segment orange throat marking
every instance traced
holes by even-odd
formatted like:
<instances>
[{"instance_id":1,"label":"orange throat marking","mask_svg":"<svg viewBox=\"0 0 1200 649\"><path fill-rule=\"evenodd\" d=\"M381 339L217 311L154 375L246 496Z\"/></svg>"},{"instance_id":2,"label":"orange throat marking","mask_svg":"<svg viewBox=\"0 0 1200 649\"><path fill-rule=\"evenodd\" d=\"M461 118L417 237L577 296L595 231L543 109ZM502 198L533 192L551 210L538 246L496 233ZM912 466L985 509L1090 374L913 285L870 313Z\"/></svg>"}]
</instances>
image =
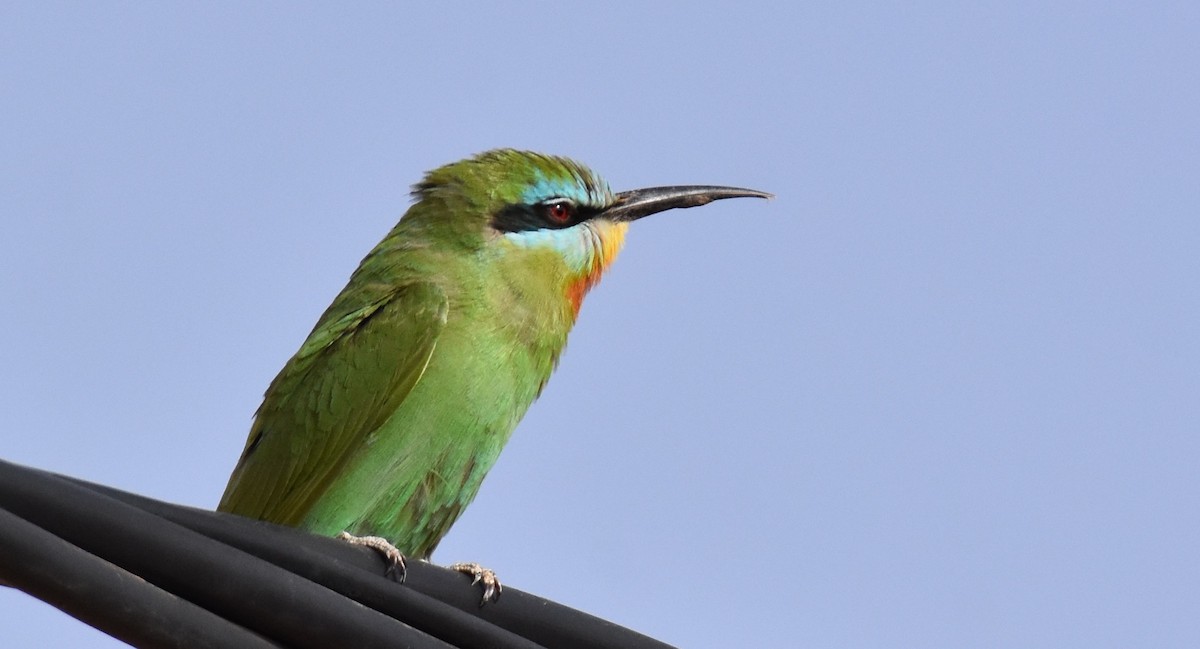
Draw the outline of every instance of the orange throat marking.
<instances>
[{"instance_id":1,"label":"orange throat marking","mask_svg":"<svg viewBox=\"0 0 1200 649\"><path fill-rule=\"evenodd\" d=\"M592 232L591 250L587 262L582 270L569 276L566 288L566 296L571 307L573 317L577 317L585 295L600 279L603 273L616 258L623 245L629 224L623 222L617 223L607 222L588 229Z\"/></svg>"}]
</instances>

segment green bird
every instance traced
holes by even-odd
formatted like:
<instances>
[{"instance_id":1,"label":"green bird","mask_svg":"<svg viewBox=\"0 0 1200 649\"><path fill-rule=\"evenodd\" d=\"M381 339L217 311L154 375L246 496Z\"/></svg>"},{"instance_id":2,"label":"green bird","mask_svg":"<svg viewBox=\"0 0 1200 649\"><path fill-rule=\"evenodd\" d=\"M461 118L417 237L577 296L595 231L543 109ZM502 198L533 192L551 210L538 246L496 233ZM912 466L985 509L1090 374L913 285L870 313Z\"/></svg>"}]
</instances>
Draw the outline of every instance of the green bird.
<instances>
[{"instance_id":1,"label":"green bird","mask_svg":"<svg viewBox=\"0 0 1200 649\"><path fill-rule=\"evenodd\" d=\"M514 150L494 150L431 171L414 189L414 205L362 262L296 353L270 383L218 510L329 535L366 535L368 546L386 539L403 555L426 560L474 496L520 419L545 386L561 354L584 297L614 259L623 243L629 222L654 213L735 197L771 197L761 191L717 186L660 187L615 193L594 172L570 159ZM493 574L473 564L454 565L486 582L485 601L499 593ZM392 554L401 573L402 557Z\"/></svg>"}]
</instances>

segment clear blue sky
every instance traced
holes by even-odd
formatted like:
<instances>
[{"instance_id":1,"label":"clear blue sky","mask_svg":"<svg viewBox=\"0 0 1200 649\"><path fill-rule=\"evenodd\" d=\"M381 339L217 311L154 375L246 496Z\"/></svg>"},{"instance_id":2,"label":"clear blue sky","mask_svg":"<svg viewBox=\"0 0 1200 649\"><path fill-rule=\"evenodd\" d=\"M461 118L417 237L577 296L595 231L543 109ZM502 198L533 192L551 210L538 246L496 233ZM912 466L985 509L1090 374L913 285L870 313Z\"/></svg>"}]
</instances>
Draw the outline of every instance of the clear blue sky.
<instances>
[{"instance_id":1,"label":"clear blue sky","mask_svg":"<svg viewBox=\"0 0 1200 649\"><path fill-rule=\"evenodd\" d=\"M730 201L637 222L621 259L587 302L560 369L435 560L475 560L496 569L507 584L561 601L684 647L1200 647L1200 6L1195 3L933 3L610 6L298 8L278 4L7 3L0 10L0 413L0 457L180 503L215 506L264 389L363 256L407 207L409 186L427 169L499 145L570 155L593 166L617 189L676 183L740 184L776 192L775 202ZM0 590L0 646L107 647L119 644L19 592Z\"/></svg>"}]
</instances>

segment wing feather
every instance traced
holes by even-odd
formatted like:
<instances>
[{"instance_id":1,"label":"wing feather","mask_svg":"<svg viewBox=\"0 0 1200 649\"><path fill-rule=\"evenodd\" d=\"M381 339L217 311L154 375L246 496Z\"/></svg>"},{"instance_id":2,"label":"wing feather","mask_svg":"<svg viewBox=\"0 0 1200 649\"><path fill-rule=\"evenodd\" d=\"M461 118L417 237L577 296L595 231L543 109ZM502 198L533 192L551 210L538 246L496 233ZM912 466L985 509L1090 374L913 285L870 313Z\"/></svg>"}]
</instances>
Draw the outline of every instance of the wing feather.
<instances>
[{"instance_id":1,"label":"wing feather","mask_svg":"<svg viewBox=\"0 0 1200 649\"><path fill-rule=\"evenodd\" d=\"M298 525L350 459L397 409L423 375L447 320L447 297L439 287L427 282L415 282L383 290L379 297L317 327L268 388L244 450L220 504L219 510L289 525Z\"/></svg>"}]
</instances>

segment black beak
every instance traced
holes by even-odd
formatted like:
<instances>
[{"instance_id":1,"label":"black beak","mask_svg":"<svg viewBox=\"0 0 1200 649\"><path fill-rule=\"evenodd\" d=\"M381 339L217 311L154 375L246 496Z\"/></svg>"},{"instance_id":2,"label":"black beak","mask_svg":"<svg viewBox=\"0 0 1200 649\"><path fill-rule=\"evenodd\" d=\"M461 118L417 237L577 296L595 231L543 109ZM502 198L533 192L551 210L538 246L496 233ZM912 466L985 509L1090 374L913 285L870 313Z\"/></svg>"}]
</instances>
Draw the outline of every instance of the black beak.
<instances>
[{"instance_id":1,"label":"black beak","mask_svg":"<svg viewBox=\"0 0 1200 649\"><path fill-rule=\"evenodd\" d=\"M617 194L615 202L599 215L605 218L616 221L632 221L656 213L676 208L686 208L704 205L715 200L742 197L774 198L772 194L756 190L721 186L666 186L625 191Z\"/></svg>"}]
</instances>

